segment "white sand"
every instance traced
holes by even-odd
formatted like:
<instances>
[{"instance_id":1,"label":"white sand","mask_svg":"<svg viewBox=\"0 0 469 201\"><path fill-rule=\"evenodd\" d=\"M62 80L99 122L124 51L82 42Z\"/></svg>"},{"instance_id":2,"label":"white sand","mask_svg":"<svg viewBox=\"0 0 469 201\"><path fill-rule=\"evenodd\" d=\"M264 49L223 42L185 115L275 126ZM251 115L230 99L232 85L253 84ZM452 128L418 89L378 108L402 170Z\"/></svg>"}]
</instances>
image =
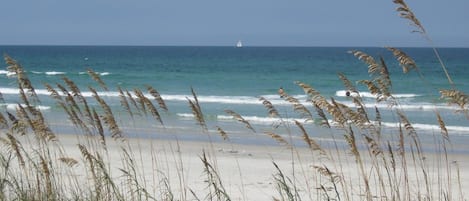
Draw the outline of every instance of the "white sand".
<instances>
[{"instance_id":1,"label":"white sand","mask_svg":"<svg viewBox=\"0 0 469 201\"><path fill-rule=\"evenodd\" d=\"M320 200L325 199L323 191L318 189L322 184L327 190L328 195L334 198L335 192L327 177L319 175L313 166L320 166L329 168L332 172L342 172L344 187L353 200L364 199L364 185L363 178L359 178L360 172L353 157L346 151L341 151L338 155L335 150L329 150L334 159L329 161L306 148L290 149L284 146L256 146L225 143L209 143L205 142L138 139L129 139L123 143L116 143L111 139L107 139L107 154L101 149L96 149L102 153L105 161L109 165L112 177L122 185L126 185L119 168L123 168L123 147L127 150L132 149L131 153L135 163L139 181L155 198L160 199L166 195L162 193L163 181L168 180L176 200L195 200L190 190L195 193L200 200L205 200L208 193L207 176L204 172L204 167L200 158L205 152L210 162L217 170L220 175L223 185L232 200L271 200L275 197L279 198L277 184L274 180L274 175L278 173L272 162L277 163L284 174L292 180L303 200ZM74 173L86 185L91 183L89 173L84 172L86 165L77 144L87 145L85 138L72 135L59 135L59 141L68 156L78 160L79 164L73 168L73 173L64 170L64 179ZM446 167L438 167L438 163L433 163L439 158L435 155L426 155L428 177L434 194L441 188L447 186ZM458 161L462 189L469 186L469 157L464 155L451 154L449 161ZM418 188L421 184L420 191L424 191L422 183L420 174L421 170L418 165L408 165L409 181L411 191L409 197L417 197ZM451 171L452 181L451 185L452 197L456 198L460 195L455 165L451 164ZM370 177L370 186L373 196L382 192L377 181ZM367 174L376 174L370 160L365 159L365 170ZM385 193L390 194L391 189L384 189ZM90 142L98 142L95 138ZM411 156L407 164L411 164ZM403 172L401 168L396 172ZM436 194L435 201L439 198ZM338 189L342 187L338 184Z\"/></svg>"}]
</instances>

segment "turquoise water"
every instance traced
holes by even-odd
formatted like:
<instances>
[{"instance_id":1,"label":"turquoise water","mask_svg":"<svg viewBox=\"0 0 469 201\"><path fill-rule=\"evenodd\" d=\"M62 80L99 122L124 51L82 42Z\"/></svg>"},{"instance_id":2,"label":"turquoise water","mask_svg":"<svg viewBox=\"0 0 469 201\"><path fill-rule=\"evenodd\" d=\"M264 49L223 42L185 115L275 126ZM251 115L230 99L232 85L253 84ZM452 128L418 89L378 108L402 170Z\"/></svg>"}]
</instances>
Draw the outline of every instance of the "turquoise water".
<instances>
[{"instance_id":1,"label":"turquoise water","mask_svg":"<svg viewBox=\"0 0 469 201\"><path fill-rule=\"evenodd\" d=\"M285 118L301 118L292 109L291 105L280 98L277 94L278 87L283 87L287 93L300 99L314 114L314 108L307 102L302 89L295 85L294 81L301 81L309 84L327 98L331 97L353 107L349 98L345 97L345 88L336 73L342 72L353 82L370 78L367 72L367 66L346 51L359 50L367 53L378 59L380 55L385 59L391 75L393 93L410 121L424 134L440 133L434 110L441 112L451 136L458 139L469 138L469 120L459 113L455 113L456 107L449 106L440 99L439 90L451 88L439 63L432 50L427 48L406 48L402 49L417 62L425 79L421 79L415 71L403 75L401 68L390 52L383 48L327 47L177 47L61 46L0 46L0 52L8 54L15 59L23 66L41 98L41 107L48 116L55 117L64 115L50 98L42 83L64 83L61 79L64 75L74 81L86 96L92 98L87 86L99 89L101 94L114 109L116 114L124 119L128 118L126 112L122 110L116 88L119 86L130 91L136 88L144 90L146 85L152 86L159 91L169 108L169 112L163 115L164 129L153 122L144 124L140 122L126 125L135 128L148 128L150 135L156 128L161 133L184 131L201 131L193 119L186 97L191 98L191 86L196 92L210 129L214 131L217 125L234 134L233 139L239 133L251 133L223 111L229 109L238 112L256 128L256 135L261 135L265 131L272 130L278 119L269 118L267 112L258 98L262 96L270 100ZM469 94L469 49L441 48L440 54L459 90ZM385 127L391 130L397 128L398 119L394 109L383 103L376 103L375 99L362 85L358 85L367 107L373 110L375 106L380 109ZM14 105L18 102L14 76L8 74L5 67L0 72L0 90L5 100L2 110L14 110ZM88 67L98 73L110 89L107 93L85 73ZM316 125L307 125L314 131L312 135L327 138L328 132ZM60 125L56 129L63 129L67 123L65 117L51 119L53 125ZM133 131L128 133L134 134L141 131Z\"/></svg>"}]
</instances>

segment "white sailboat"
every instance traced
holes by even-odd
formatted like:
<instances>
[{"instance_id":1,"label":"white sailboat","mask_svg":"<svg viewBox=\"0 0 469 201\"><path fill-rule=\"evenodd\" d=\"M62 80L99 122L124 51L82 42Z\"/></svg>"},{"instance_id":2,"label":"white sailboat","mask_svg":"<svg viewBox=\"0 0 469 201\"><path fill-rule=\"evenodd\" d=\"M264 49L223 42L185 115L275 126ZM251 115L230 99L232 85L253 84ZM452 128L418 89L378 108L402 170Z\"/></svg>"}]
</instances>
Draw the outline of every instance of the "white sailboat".
<instances>
[{"instance_id":1,"label":"white sailboat","mask_svg":"<svg viewBox=\"0 0 469 201\"><path fill-rule=\"evenodd\" d=\"M243 47L242 42L241 40L238 40L237 44L236 42L236 47L239 48Z\"/></svg>"}]
</instances>

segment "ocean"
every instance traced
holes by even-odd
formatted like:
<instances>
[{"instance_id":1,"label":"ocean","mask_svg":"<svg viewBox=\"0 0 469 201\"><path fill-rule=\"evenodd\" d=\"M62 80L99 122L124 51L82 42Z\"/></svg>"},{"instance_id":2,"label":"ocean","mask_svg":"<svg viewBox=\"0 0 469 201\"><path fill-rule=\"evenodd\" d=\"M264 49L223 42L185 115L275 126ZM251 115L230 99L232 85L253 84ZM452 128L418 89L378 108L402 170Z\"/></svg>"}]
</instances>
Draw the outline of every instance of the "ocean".
<instances>
[{"instance_id":1,"label":"ocean","mask_svg":"<svg viewBox=\"0 0 469 201\"><path fill-rule=\"evenodd\" d=\"M328 99L332 98L351 107L355 107L350 98L345 95L346 89L337 74L342 72L358 89L373 120L376 106L380 111L383 128L383 135L388 135L390 139L396 139L399 119L395 108L401 109L417 131L430 145L440 133L440 128L435 114L436 110L441 114L453 143L464 151L469 138L469 121L455 106L449 105L440 98L439 89L452 89L432 49L428 48L400 48L414 59L419 68L423 78L414 70L405 75L391 52L384 48L349 47L181 47L123 46L0 46L0 52L9 55L21 64L40 98L40 102L37 106L44 112L52 129L60 133L80 134L79 129L72 127L65 113L61 110L45 88L44 82L54 86L58 84L65 85L62 79L64 76L72 80L90 100L91 106L98 108L98 103L94 100L88 87L94 87L111 107L125 136L144 136L156 138L177 138L183 140L205 140L207 136L196 122L188 103L188 99L192 100L191 87L196 93L212 140L222 140L217 134L217 128L222 128L233 142L252 144L276 144L274 140L266 136L266 132L273 132L290 139L296 139L301 146L301 134L291 120L295 119L303 123L311 136L324 141L332 139L331 131L316 123L305 122L299 114L293 110L292 104L282 99L277 92L281 86L287 93L301 101L313 114L314 118L319 118L304 92L295 82L300 81L310 85ZM362 85L356 81L371 79L366 65L348 52L350 50L362 51L378 59L382 56L388 67L392 82L392 93L400 105L392 107L385 103L377 103L376 98ZM135 89L140 89L150 97L146 90L146 86L151 86L159 92L169 108L168 112L160 111L164 125L143 114L132 118L121 106L118 87L131 92ZM440 48L438 50L458 90L469 93L469 48ZM16 105L19 101L15 76L8 72L5 65L0 70L0 91L4 100L0 105L0 112L14 112ZM283 118L271 118L259 97L268 99L278 111ZM98 73L109 89L105 92L86 72L88 68ZM235 111L251 124L255 131L248 130L243 123L234 119L225 110ZM279 126L281 121L287 122L288 126Z\"/></svg>"}]
</instances>

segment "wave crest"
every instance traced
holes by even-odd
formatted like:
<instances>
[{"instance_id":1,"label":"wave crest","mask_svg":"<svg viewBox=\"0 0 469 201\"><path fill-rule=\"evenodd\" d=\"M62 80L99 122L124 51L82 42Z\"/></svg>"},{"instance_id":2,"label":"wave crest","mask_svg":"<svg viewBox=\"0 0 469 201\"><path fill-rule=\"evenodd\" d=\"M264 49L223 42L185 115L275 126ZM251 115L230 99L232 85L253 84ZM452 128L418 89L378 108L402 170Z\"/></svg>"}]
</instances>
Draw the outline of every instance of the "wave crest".
<instances>
[{"instance_id":1,"label":"wave crest","mask_svg":"<svg viewBox=\"0 0 469 201\"><path fill-rule=\"evenodd\" d=\"M393 97L398 98L412 98L421 96L422 95L414 94L393 94ZM361 97L368 98L376 98L376 95L374 95L369 92L359 92L359 94ZM339 90L335 92L335 95L338 97L346 97L346 90Z\"/></svg>"}]
</instances>

